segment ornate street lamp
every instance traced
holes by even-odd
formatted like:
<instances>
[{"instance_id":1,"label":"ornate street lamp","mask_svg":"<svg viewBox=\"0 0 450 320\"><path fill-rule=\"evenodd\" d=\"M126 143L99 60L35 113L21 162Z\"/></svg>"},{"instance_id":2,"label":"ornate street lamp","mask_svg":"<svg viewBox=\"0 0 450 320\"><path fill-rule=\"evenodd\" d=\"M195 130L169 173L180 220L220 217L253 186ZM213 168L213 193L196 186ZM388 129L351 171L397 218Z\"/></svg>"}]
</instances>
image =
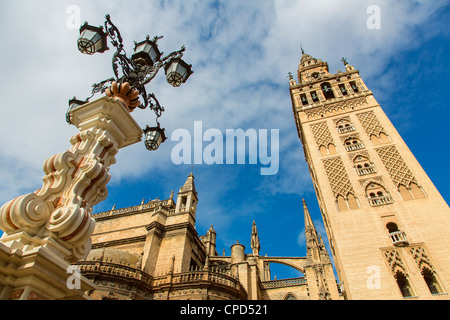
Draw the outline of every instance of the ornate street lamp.
<instances>
[{"instance_id":1,"label":"ornate street lamp","mask_svg":"<svg viewBox=\"0 0 450 320\"><path fill-rule=\"evenodd\" d=\"M132 57L132 61L142 64L146 64L150 66L153 66L155 62L159 61L161 54L156 43L158 36L152 41L149 40L149 36L147 36L145 40L139 43L135 43L135 47L134 49L135 53ZM145 61L140 61L139 59L143 59Z\"/></svg>"},{"instance_id":2,"label":"ornate street lamp","mask_svg":"<svg viewBox=\"0 0 450 320\"><path fill-rule=\"evenodd\" d=\"M187 80L192 73L193 73L191 69L192 65L189 65L179 58L172 58L166 66L165 69L167 82L173 86L178 87Z\"/></svg>"},{"instance_id":3,"label":"ornate street lamp","mask_svg":"<svg viewBox=\"0 0 450 320\"><path fill-rule=\"evenodd\" d=\"M66 121L70 124L72 124L72 121L70 111L86 103L86 101L82 101L75 98L77 97L73 97L73 98L69 100L69 107L66 113Z\"/></svg>"},{"instance_id":4,"label":"ornate street lamp","mask_svg":"<svg viewBox=\"0 0 450 320\"><path fill-rule=\"evenodd\" d=\"M143 129L145 136L145 140L144 142L147 149L151 151L157 150L161 144L162 143L167 139L165 135L165 129L160 128L159 122L157 126L158 127L149 127L148 124L144 130Z\"/></svg>"},{"instance_id":5,"label":"ornate street lamp","mask_svg":"<svg viewBox=\"0 0 450 320\"><path fill-rule=\"evenodd\" d=\"M177 88L188 79L193 72L190 65L183 61L182 57L185 50L184 46L179 50L165 56L159 51L157 42L163 36L155 37L151 40L148 34L144 41L135 44L134 53L131 58L127 57L123 45L123 41L118 29L111 21L110 16L106 14L104 27L92 27L86 23L80 28L80 36L78 40L78 49L85 54L101 53L107 50L107 36L116 50L112 58L114 77L93 85L91 95L85 102L89 101L95 93L101 92L122 102L130 113L137 107L144 109L148 107L155 112L158 126L153 128L147 127L145 144L148 150L156 150L165 139L164 130L160 128L158 120L164 110L153 93L147 94L145 86L152 81L160 69L164 68L167 82ZM70 112L74 107L73 98L69 104L69 109L66 115L66 119L70 124ZM142 101L138 100L140 95Z\"/></svg>"},{"instance_id":6,"label":"ornate street lamp","mask_svg":"<svg viewBox=\"0 0 450 320\"><path fill-rule=\"evenodd\" d=\"M0 286L2 290L1 296L16 299L49 299L54 300L91 299L86 293L95 290L95 284L81 275L68 275L73 263L85 258L91 249L95 222L91 215L94 206L105 199L108 194L107 185L111 177L109 167L115 163L118 151L141 140L145 131L145 145L148 150L156 150L167 139L157 120L157 127L147 127L143 130L129 114L137 107L153 110L158 120L164 110L153 93L147 94L145 88L161 68L171 71L171 85L185 82L191 68L180 61L185 48L163 57L156 45L158 37L135 45L135 53L131 59L126 56L120 34L107 15L104 29L83 24L77 44L80 51L89 55L106 51L106 38L110 38L113 46L117 49L112 58L114 77L93 85L91 98L96 92L105 92L107 96L119 101L124 107L106 97L91 102L74 98L69 101L69 109L66 114L66 120L80 131L70 138L70 148L46 159L43 166L45 174L42 187L35 191L15 198L0 206L0 229L4 231L0 244L0 260L14 263L15 267L1 268Z\"/></svg>"},{"instance_id":7,"label":"ornate street lamp","mask_svg":"<svg viewBox=\"0 0 450 320\"><path fill-rule=\"evenodd\" d=\"M96 53L96 52L101 53L108 50L107 43L107 38L106 40L107 35L103 31L103 27L96 27L88 25L86 21L80 28L80 34L79 38L77 42L79 51L85 54L89 54L90 55Z\"/></svg>"}]
</instances>

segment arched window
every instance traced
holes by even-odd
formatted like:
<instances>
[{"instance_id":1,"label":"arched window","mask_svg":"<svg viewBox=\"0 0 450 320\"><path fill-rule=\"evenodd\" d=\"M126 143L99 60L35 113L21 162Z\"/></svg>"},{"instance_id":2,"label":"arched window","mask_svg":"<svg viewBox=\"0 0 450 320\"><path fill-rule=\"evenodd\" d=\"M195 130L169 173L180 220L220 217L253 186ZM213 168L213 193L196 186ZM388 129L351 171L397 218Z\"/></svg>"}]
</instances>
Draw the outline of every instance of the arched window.
<instances>
[{"instance_id":1,"label":"arched window","mask_svg":"<svg viewBox=\"0 0 450 320\"><path fill-rule=\"evenodd\" d=\"M386 224L386 228L388 229L389 233L389 237L391 240L393 245L396 246L403 246L408 245L408 240L407 240L405 232L401 231L398 227L396 223L392 222L390 222Z\"/></svg>"},{"instance_id":2,"label":"arched window","mask_svg":"<svg viewBox=\"0 0 450 320\"><path fill-rule=\"evenodd\" d=\"M432 295L433 294L438 294L442 293L442 291L440 285L439 285L434 273L429 268L425 267L424 267L421 272L422 275Z\"/></svg>"},{"instance_id":3,"label":"arched window","mask_svg":"<svg viewBox=\"0 0 450 320\"><path fill-rule=\"evenodd\" d=\"M400 290L403 297L411 297L413 296L413 292L406 275L402 272L400 271L401 270L397 271L394 277L395 277L397 284Z\"/></svg>"},{"instance_id":4,"label":"arched window","mask_svg":"<svg viewBox=\"0 0 450 320\"><path fill-rule=\"evenodd\" d=\"M391 233L399 231L397 224L392 222L390 222L386 224L386 228L388 229L389 233Z\"/></svg>"},{"instance_id":5,"label":"arched window","mask_svg":"<svg viewBox=\"0 0 450 320\"><path fill-rule=\"evenodd\" d=\"M324 96L327 100L335 98L335 97L331 84L328 82L326 82L321 85L321 88Z\"/></svg>"},{"instance_id":6,"label":"arched window","mask_svg":"<svg viewBox=\"0 0 450 320\"><path fill-rule=\"evenodd\" d=\"M379 206L383 205L392 204L393 202L392 198L388 192L381 185L374 183L370 183L366 188L366 195L370 205L373 206Z\"/></svg>"},{"instance_id":7,"label":"arched window","mask_svg":"<svg viewBox=\"0 0 450 320\"><path fill-rule=\"evenodd\" d=\"M351 137L344 141L344 144L347 151L353 151L357 150L362 149L364 148L364 144L358 139L360 138Z\"/></svg>"},{"instance_id":8,"label":"arched window","mask_svg":"<svg viewBox=\"0 0 450 320\"><path fill-rule=\"evenodd\" d=\"M299 300L291 293L290 293L286 295L284 299L285 300Z\"/></svg>"},{"instance_id":9,"label":"arched window","mask_svg":"<svg viewBox=\"0 0 450 320\"><path fill-rule=\"evenodd\" d=\"M359 176L371 174L377 172L375 166L367 157L362 156L358 156L353 159L355 171Z\"/></svg>"},{"instance_id":10,"label":"arched window","mask_svg":"<svg viewBox=\"0 0 450 320\"><path fill-rule=\"evenodd\" d=\"M343 96L345 96L349 93L348 92L344 84L340 84L339 87L340 90Z\"/></svg>"},{"instance_id":11,"label":"arched window","mask_svg":"<svg viewBox=\"0 0 450 320\"><path fill-rule=\"evenodd\" d=\"M359 209L360 207L359 203L356 197L351 193L349 193L345 199L342 195L338 195L336 199L336 204L337 206L339 211L346 211L350 210Z\"/></svg>"},{"instance_id":12,"label":"arched window","mask_svg":"<svg viewBox=\"0 0 450 320\"><path fill-rule=\"evenodd\" d=\"M374 134L371 135L370 138L371 141L374 146L382 144L390 143L392 142L389 136L383 132L381 132L378 136Z\"/></svg>"},{"instance_id":13,"label":"arched window","mask_svg":"<svg viewBox=\"0 0 450 320\"><path fill-rule=\"evenodd\" d=\"M334 144L330 143L327 147L323 145L319 148L320 155L323 156L332 155L337 153L337 150Z\"/></svg>"},{"instance_id":14,"label":"arched window","mask_svg":"<svg viewBox=\"0 0 450 320\"><path fill-rule=\"evenodd\" d=\"M355 93L359 93L360 91L358 87L359 86L357 86L355 81L351 81L353 82L350 82L350 85L353 90Z\"/></svg>"},{"instance_id":15,"label":"arched window","mask_svg":"<svg viewBox=\"0 0 450 320\"><path fill-rule=\"evenodd\" d=\"M413 183L410 183L409 187L405 187L404 185L399 185L398 191L404 201L410 200L423 198L426 197L426 196L423 190L416 183L412 182Z\"/></svg>"},{"instance_id":16,"label":"arched window","mask_svg":"<svg viewBox=\"0 0 450 320\"><path fill-rule=\"evenodd\" d=\"M346 120L341 120L336 123L336 128L339 134L340 133L345 133L354 131L355 129L353 125L350 121Z\"/></svg>"},{"instance_id":17,"label":"arched window","mask_svg":"<svg viewBox=\"0 0 450 320\"><path fill-rule=\"evenodd\" d=\"M312 91L311 93L311 97L314 103L315 102L319 102L319 99L317 94L316 91Z\"/></svg>"},{"instance_id":18,"label":"arched window","mask_svg":"<svg viewBox=\"0 0 450 320\"><path fill-rule=\"evenodd\" d=\"M306 96L306 94L302 94L300 95L301 101L303 106L305 106L309 104L308 100Z\"/></svg>"}]
</instances>

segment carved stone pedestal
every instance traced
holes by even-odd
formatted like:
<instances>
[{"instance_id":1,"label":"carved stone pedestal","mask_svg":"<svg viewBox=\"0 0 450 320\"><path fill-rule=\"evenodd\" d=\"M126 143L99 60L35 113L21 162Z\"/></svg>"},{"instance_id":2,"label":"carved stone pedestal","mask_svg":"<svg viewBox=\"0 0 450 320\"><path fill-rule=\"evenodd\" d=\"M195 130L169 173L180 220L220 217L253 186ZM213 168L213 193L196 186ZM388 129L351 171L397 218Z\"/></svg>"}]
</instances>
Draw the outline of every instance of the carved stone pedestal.
<instances>
[{"instance_id":1,"label":"carved stone pedestal","mask_svg":"<svg viewBox=\"0 0 450 320\"><path fill-rule=\"evenodd\" d=\"M92 207L107 198L107 184L110 180L109 167L116 162L115 157L119 149L140 141L142 137L141 129L120 101L105 97L73 109L70 113L71 122L81 131L70 139L72 147L65 152L52 156L45 161L43 167L45 174L42 188L32 193L20 196L4 204L0 209L0 228L5 232L0 241L0 299L86 299L85 292L90 290L95 286L91 282L78 274L70 264L87 256L91 248L91 236L96 222L91 218Z\"/></svg>"}]
</instances>

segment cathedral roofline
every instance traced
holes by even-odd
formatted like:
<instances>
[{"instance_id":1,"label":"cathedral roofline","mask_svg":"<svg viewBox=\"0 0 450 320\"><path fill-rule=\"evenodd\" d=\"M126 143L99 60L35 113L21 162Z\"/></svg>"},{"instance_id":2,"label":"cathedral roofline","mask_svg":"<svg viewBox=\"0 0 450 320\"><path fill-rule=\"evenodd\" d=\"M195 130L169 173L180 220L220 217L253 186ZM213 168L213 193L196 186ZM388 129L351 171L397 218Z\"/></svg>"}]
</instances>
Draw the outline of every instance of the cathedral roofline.
<instances>
[{"instance_id":1,"label":"cathedral roofline","mask_svg":"<svg viewBox=\"0 0 450 320\"><path fill-rule=\"evenodd\" d=\"M120 217L128 215L143 213L143 210L149 211L146 209L156 209L160 206L165 207L170 207L166 209L171 210L175 208L175 204L172 198L161 200L157 198L157 199L149 201L148 203L143 203L139 205L133 206L117 209L113 208L112 210L100 212L91 215L96 220L100 220L111 219Z\"/></svg>"}]
</instances>

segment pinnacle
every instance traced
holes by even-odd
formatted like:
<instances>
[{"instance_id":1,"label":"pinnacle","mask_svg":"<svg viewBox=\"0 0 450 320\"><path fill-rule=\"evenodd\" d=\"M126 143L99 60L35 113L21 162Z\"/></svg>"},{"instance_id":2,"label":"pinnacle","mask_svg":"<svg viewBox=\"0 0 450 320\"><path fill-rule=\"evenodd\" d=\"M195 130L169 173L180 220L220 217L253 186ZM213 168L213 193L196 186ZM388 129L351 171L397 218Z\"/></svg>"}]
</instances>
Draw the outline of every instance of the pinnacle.
<instances>
[{"instance_id":1,"label":"pinnacle","mask_svg":"<svg viewBox=\"0 0 450 320\"><path fill-rule=\"evenodd\" d=\"M304 215L305 223L305 229L309 227L315 229L315 227L314 225L311 217L307 206L306 203L305 199L302 199Z\"/></svg>"}]
</instances>

